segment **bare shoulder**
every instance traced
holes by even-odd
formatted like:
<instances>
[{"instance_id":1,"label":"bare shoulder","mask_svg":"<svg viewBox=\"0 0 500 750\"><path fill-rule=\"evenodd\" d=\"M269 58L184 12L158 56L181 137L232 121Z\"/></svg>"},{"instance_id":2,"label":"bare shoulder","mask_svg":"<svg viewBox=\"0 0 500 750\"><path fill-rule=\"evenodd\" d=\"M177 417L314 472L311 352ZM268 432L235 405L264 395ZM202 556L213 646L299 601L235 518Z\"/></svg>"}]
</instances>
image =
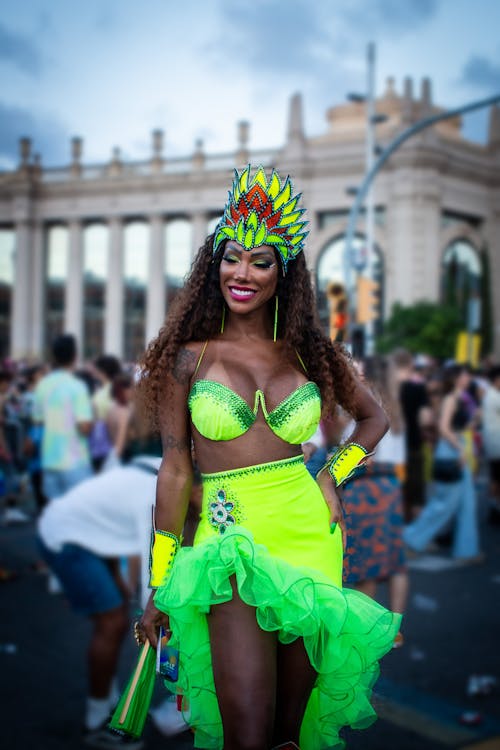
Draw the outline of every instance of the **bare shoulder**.
<instances>
[{"instance_id":1,"label":"bare shoulder","mask_svg":"<svg viewBox=\"0 0 500 750\"><path fill-rule=\"evenodd\" d=\"M181 385L185 385L189 383L195 371L196 365L203 350L204 342L189 342L180 346L172 371L172 375L175 381Z\"/></svg>"},{"instance_id":2,"label":"bare shoulder","mask_svg":"<svg viewBox=\"0 0 500 750\"><path fill-rule=\"evenodd\" d=\"M455 405L457 402L457 396L452 392L444 396L443 401L443 406L445 406L448 408Z\"/></svg>"}]
</instances>

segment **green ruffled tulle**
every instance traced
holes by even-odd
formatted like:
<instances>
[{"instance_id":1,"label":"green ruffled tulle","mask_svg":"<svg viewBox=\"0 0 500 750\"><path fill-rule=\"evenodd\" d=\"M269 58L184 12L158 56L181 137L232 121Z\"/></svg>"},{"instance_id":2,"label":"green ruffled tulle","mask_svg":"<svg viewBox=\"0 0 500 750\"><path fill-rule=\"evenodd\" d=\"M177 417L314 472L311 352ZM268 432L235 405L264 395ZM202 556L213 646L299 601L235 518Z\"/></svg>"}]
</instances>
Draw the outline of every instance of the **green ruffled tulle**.
<instances>
[{"instance_id":1,"label":"green ruffled tulle","mask_svg":"<svg viewBox=\"0 0 500 750\"><path fill-rule=\"evenodd\" d=\"M304 567L295 567L270 555L265 547L254 543L251 534L242 527L235 527L192 548L183 548L179 551L171 574L166 585L157 590L155 604L170 615L173 642L180 649L179 687L189 700L190 712L189 722L195 731L195 748L223 748L222 726L214 686L206 614L211 606L232 599L230 576L235 575L239 593L243 601L256 608L257 621L263 630L278 632L281 643L288 643L302 636L312 665L319 675L306 710L300 740L302 750L319 750L345 747L338 734L341 727L365 728L375 720L376 715L370 704L371 689L378 676L378 660L391 649L402 616L391 613L371 599L353 590L337 588L322 574Z\"/></svg>"}]
</instances>

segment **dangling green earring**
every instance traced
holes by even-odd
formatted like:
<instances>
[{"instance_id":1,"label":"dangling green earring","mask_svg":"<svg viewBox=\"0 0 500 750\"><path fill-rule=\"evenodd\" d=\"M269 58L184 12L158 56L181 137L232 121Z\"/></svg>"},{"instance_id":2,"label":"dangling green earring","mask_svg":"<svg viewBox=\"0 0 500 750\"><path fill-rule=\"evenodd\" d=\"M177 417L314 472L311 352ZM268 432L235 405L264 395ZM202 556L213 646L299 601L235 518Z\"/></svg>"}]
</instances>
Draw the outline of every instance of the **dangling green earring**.
<instances>
[{"instance_id":1,"label":"dangling green earring","mask_svg":"<svg viewBox=\"0 0 500 750\"><path fill-rule=\"evenodd\" d=\"M221 335L224 331L225 321L226 310L225 305L223 306L221 322L220 331Z\"/></svg>"},{"instance_id":2,"label":"dangling green earring","mask_svg":"<svg viewBox=\"0 0 500 750\"><path fill-rule=\"evenodd\" d=\"M275 299L275 307L274 326L273 341L276 342L277 338L278 317L278 297L276 294Z\"/></svg>"}]
</instances>

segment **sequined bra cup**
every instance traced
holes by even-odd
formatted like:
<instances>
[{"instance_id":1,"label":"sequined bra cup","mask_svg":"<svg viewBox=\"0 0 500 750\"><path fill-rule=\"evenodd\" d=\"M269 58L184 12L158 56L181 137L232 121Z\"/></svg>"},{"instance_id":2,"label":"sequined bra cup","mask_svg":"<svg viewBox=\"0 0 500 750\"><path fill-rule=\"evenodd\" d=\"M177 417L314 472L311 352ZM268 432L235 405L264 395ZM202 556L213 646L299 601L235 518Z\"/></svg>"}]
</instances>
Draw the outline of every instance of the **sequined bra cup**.
<instances>
[{"instance_id":1,"label":"sequined bra cup","mask_svg":"<svg viewBox=\"0 0 500 750\"><path fill-rule=\"evenodd\" d=\"M256 392L253 410L241 396L228 387L216 381L200 379L194 382L188 398L188 404L193 424L203 437L216 441L230 440L239 437L249 430L256 421L260 403L265 420L273 433L287 443L298 444L305 442L313 435L318 426L321 414L321 399L319 389L315 383L309 381L301 385L278 404L271 412L267 411L264 394L259 388Z\"/></svg>"}]
</instances>

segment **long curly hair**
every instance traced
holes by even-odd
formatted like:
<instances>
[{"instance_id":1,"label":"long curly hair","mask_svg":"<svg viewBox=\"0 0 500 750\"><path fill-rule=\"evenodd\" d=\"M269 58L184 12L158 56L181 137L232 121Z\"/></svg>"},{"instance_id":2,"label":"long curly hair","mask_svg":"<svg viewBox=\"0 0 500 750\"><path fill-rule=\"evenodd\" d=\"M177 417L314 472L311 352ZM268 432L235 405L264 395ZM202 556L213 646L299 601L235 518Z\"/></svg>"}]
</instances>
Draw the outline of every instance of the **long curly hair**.
<instances>
[{"instance_id":1,"label":"long curly hair","mask_svg":"<svg viewBox=\"0 0 500 750\"><path fill-rule=\"evenodd\" d=\"M179 349L187 342L209 340L220 333L224 302L220 287L219 270L224 250L222 246L213 256L214 234L208 236L193 262L190 274L172 304L166 319L157 336L149 345L140 363L141 375L138 386L138 399L154 424L158 427L158 412L167 395L165 374L173 371ZM321 392L324 414L331 414L339 402L345 410L352 413L354 405L353 393L356 376L349 356L341 345L332 343L322 330L318 319L310 274L302 252L288 266L286 275L279 274L276 292L279 302L278 338L283 338L289 353L298 352L306 367L308 378L317 384Z\"/></svg>"}]
</instances>

